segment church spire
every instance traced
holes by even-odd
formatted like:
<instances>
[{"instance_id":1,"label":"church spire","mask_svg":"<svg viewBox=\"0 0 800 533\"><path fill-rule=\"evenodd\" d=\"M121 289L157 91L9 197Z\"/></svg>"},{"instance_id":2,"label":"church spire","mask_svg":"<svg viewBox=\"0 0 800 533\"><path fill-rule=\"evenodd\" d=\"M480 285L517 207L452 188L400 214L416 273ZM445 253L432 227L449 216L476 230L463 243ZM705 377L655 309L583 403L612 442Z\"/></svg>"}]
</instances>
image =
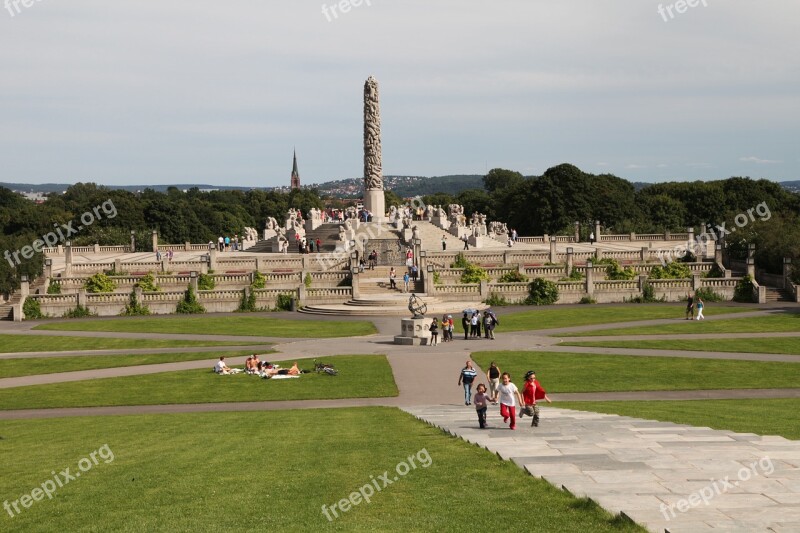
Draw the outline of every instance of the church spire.
<instances>
[{"instance_id":1,"label":"church spire","mask_svg":"<svg viewBox=\"0 0 800 533\"><path fill-rule=\"evenodd\" d=\"M296 151L294 149L293 164L293 169L291 175L291 189L300 189L300 179L297 162Z\"/></svg>"}]
</instances>

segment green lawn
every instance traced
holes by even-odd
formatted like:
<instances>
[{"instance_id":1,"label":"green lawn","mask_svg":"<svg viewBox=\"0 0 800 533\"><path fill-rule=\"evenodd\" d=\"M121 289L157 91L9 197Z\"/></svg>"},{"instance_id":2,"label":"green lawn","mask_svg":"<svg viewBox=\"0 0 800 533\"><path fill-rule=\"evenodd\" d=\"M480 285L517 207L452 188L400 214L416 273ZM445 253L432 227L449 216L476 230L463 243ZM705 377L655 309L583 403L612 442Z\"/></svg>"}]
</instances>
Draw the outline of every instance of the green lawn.
<instances>
[{"instance_id":1,"label":"green lawn","mask_svg":"<svg viewBox=\"0 0 800 533\"><path fill-rule=\"evenodd\" d=\"M570 333L570 336L640 335L684 334L717 333L756 333L779 332L800 332L800 313L783 313L769 316L740 319L735 318L711 321L692 321L680 320L673 324L597 330L588 332Z\"/></svg>"},{"instance_id":2,"label":"green lawn","mask_svg":"<svg viewBox=\"0 0 800 533\"><path fill-rule=\"evenodd\" d=\"M762 388L794 388L800 386L800 363L743 361L665 357L646 357L538 352L501 352L475 352L472 356L482 369L488 369L490 361L496 361L501 371L510 372L514 383L521 388L525 372L529 370L535 370L539 381L548 392L598 392L684 390Z\"/></svg>"},{"instance_id":3,"label":"green lawn","mask_svg":"<svg viewBox=\"0 0 800 533\"><path fill-rule=\"evenodd\" d=\"M797 422L797 414L800 409L800 399L765 399L763 400L699 400L687 401L577 402L558 402L557 407L613 414L685 424L696 426L730 430L743 433L754 433L762 435L779 435L792 440L800 440L800 426Z\"/></svg>"},{"instance_id":4,"label":"green lawn","mask_svg":"<svg viewBox=\"0 0 800 533\"><path fill-rule=\"evenodd\" d=\"M499 321L498 332L536 330L622 322L658 319L683 318L684 307L678 304L664 304L642 305L631 304L627 306L617 306L609 307L593 305L571 306L566 306L562 308L554 308L540 309L506 314L502 314L502 308L497 308ZM742 307L714 307L709 309L706 315L710 316L722 314L752 311L752 308Z\"/></svg>"},{"instance_id":5,"label":"green lawn","mask_svg":"<svg viewBox=\"0 0 800 533\"><path fill-rule=\"evenodd\" d=\"M121 349L156 348L191 347L241 345L242 342L208 341L179 340L104 338L88 337L50 336L14 335L0 334L0 353L25 352L61 351L84 350Z\"/></svg>"},{"instance_id":6,"label":"green lawn","mask_svg":"<svg viewBox=\"0 0 800 533\"><path fill-rule=\"evenodd\" d=\"M210 361L218 359L221 354L230 357L249 355L253 352L243 351L220 351L218 352L193 352L165 354L141 354L106 356L83 356L15 359L0 359L0 376L6 378L76 371L167 363L208 359ZM258 353L273 353L267 350Z\"/></svg>"},{"instance_id":7,"label":"green lawn","mask_svg":"<svg viewBox=\"0 0 800 533\"><path fill-rule=\"evenodd\" d=\"M69 467L74 476L81 461L87 471L32 506L13 518L3 510L0 520L3 530L49 531L310 531L425 531L458 532L502 529L512 531L570 532L577 531L608 532L645 531L627 520L615 518L585 499L579 500L526 473L511 462L498 460L497 455L452 437L394 408L362 408L354 409L73 418L0 422L0 494L11 503ZM355 497L358 504L341 513L338 502L362 489L371 502ZM329 510L330 522L321 509L337 504L337 518ZM97 464L87 469L90 454L96 450ZM382 490L368 491L374 480ZM378 479L386 473L389 484Z\"/></svg>"},{"instance_id":8,"label":"green lawn","mask_svg":"<svg viewBox=\"0 0 800 533\"><path fill-rule=\"evenodd\" d=\"M560 344L566 346L609 347L622 348L671 350L733 352L744 353L764 353L800 355L800 337L792 338L708 339L691 339L679 338L667 341L650 340L628 341L565 342Z\"/></svg>"},{"instance_id":9,"label":"green lawn","mask_svg":"<svg viewBox=\"0 0 800 533\"><path fill-rule=\"evenodd\" d=\"M221 376L207 370L193 370L114 378L107 378L74 382L0 389L0 409L40 408L204 403L385 397L397 396L398 392L390 366L384 355L320 357L321 361L334 363L339 372L339 376L311 373L296 379L266 380L244 374ZM300 360L300 369L312 369L312 360ZM294 361L280 361L281 366L288 368Z\"/></svg>"},{"instance_id":10,"label":"green lawn","mask_svg":"<svg viewBox=\"0 0 800 533\"><path fill-rule=\"evenodd\" d=\"M68 321L42 324L33 329L72 331L87 331L186 334L229 335L276 337L294 338L321 338L359 336L374 334L378 331L370 321L339 321L295 320L278 318L270 316L250 316L236 315L213 317L171 317Z\"/></svg>"}]
</instances>

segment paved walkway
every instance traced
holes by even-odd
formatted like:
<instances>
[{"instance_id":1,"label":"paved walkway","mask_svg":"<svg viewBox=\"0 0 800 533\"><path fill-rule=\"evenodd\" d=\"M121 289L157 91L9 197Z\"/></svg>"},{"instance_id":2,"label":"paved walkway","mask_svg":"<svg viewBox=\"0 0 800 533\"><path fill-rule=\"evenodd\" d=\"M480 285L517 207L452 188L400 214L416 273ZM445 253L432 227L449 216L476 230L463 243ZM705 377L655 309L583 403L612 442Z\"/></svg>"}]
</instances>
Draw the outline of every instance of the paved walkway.
<instances>
[{"instance_id":1,"label":"paved walkway","mask_svg":"<svg viewBox=\"0 0 800 533\"><path fill-rule=\"evenodd\" d=\"M760 436L610 415L542 407L542 422L538 428L529 427L528 418L521 419L516 431L510 431L502 422L496 408L491 410L488 420L490 429L479 430L474 410L434 405L403 408L409 413L471 443L477 444L507 460L511 460L534 476L539 477L580 497L585 495L613 513L622 513L652 531L699 533L705 532L800 531L800 441L790 441L780 437Z\"/></svg>"}]
</instances>

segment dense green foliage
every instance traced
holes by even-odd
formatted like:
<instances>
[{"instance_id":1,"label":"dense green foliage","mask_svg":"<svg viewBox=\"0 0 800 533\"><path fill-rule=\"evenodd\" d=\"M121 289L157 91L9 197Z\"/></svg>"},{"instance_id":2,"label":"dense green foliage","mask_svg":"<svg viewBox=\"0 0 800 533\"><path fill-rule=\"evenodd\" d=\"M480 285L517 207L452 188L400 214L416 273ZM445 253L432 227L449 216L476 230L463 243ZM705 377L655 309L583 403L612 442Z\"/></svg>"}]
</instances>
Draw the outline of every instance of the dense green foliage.
<instances>
[{"instance_id":1,"label":"dense green foliage","mask_svg":"<svg viewBox=\"0 0 800 533\"><path fill-rule=\"evenodd\" d=\"M78 305L77 307L68 311L63 314L63 318L86 318L96 316L88 308L81 305Z\"/></svg>"},{"instance_id":2,"label":"dense green foliage","mask_svg":"<svg viewBox=\"0 0 800 533\"><path fill-rule=\"evenodd\" d=\"M130 292L129 301L126 305L124 309L120 314L122 316L146 316L150 315L150 311L148 307L139 303L135 290Z\"/></svg>"},{"instance_id":3,"label":"dense green foliage","mask_svg":"<svg viewBox=\"0 0 800 533\"><path fill-rule=\"evenodd\" d=\"M556 284L548 280L541 278L535 278L529 285L529 295L525 302L528 305L549 305L553 304L558 300L559 294Z\"/></svg>"},{"instance_id":4,"label":"dense green foliage","mask_svg":"<svg viewBox=\"0 0 800 533\"><path fill-rule=\"evenodd\" d=\"M59 282L55 281L51 281L47 289L47 294L56 295L61 294L62 292L61 285Z\"/></svg>"},{"instance_id":5,"label":"dense green foliage","mask_svg":"<svg viewBox=\"0 0 800 533\"><path fill-rule=\"evenodd\" d=\"M85 284L86 291L90 293L111 293L116 289L116 285L105 273L97 273L88 278Z\"/></svg>"},{"instance_id":6,"label":"dense green foliage","mask_svg":"<svg viewBox=\"0 0 800 533\"><path fill-rule=\"evenodd\" d=\"M293 298L290 294L279 294L276 300L276 304L275 311L291 311Z\"/></svg>"},{"instance_id":7,"label":"dense green foliage","mask_svg":"<svg viewBox=\"0 0 800 533\"><path fill-rule=\"evenodd\" d=\"M156 279L152 272L144 276L137 282L137 286L141 288L145 292L157 292L161 290L156 281Z\"/></svg>"},{"instance_id":8,"label":"dense green foliage","mask_svg":"<svg viewBox=\"0 0 800 533\"><path fill-rule=\"evenodd\" d=\"M513 270L504 274L498 278L498 283L513 283L528 282L529 278L525 275L521 273L517 270Z\"/></svg>"},{"instance_id":9,"label":"dense green foliage","mask_svg":"<svg viewBox=\"0 0 800 533\"><path fill-rule=\"evenodd\" d=\"M701 299L705 302L719 302L726 301L726 298L707 287L703 287L695 290L695 298Z\"/></svg>"},{"instance_id":10,"label":"dense green foliage","mask_svg":"<svg viewBox=\"0 0 800 533\"><path fill-rule=\"evenodd\" d=\"M640 296L634 297L626 301L630 303L645 303L666 302L666 296L662 296L660 299L655 297L655 290L653 286L648 283L644 283L642 289L642 293Z\"/></svg>"},{"instance_id":11,"label":"dense green foliage","mask_svg":"<svg viewBox=\"0 0 800 533\"><path fill-rule=\"evenodd\" d=\"M597 262L600 264L607 264L606 273L606 278L609 280L632 280L636 278L637 274L631 267L622 267L617 260L605 258Z\"/></svg>"},{"instance_id":12,"label":"dense green foliage","mask_svg":"<svg viewBox=\"0 0 800 533\"><path fill-rule=\"evenodd\" d=\"M43 318L44 316L41 311L40 303L37 299L27 298L23 305L23 312L25 320L34 320Z\"/></svg>"},{"instance_id":13,"label":"dense green foliage","mask_svg":"<svg viewBox=\"0 0 800 533\"><path fill-rule=\"evenodd\" d=\"M675 261L668 263L664 266L656 266L651 269L650 278L655 279L692 279L692 270L685 264L680 262Z\"/></svg>"},{"instance_id":14,"label":"dense green foliage","mask_svg":"<svg viewBox=\"0 0 800 533\"><path fill-rule=\"evenodd\" d=\"M198 290L214 290L216 285L215 279L212 275L200 273L198 277Z\"/></svg>"},{"instance_id":15,"label":"dense green foliage","mask_svg":"<svg viewBox=\"0 0 800 533\"><path fill-rule=\"evenodd\" d=\"M745 302L749 303L754 301L753 293L755 288L754 286L752 276L746 275L737 284L734 289L734 301L741 302Z\"/></svg>"},{"instance_id":16,"label":"dense green foliage","mask_svg":"<svg viewBox=\"0 0 800 533\"><path fill-rule=\"evenodd\" d=\"M178 305L176 309L176 313L183 314L201 314L206 312L205 308L200 304L191 285L189 285L183 300Z\"/></svg>"},{"instance_id":17,"label":"dense green foliage","mask_svg":"<svg viewBox=\"0 0 800 533\"><path fill-rule=\"evenodd\" d=\"M253 280L251 284L251 289L264 289L266 286L266 280L265 276L258 271L255 271L253 275Z\"/></svg>"}]
</instances>

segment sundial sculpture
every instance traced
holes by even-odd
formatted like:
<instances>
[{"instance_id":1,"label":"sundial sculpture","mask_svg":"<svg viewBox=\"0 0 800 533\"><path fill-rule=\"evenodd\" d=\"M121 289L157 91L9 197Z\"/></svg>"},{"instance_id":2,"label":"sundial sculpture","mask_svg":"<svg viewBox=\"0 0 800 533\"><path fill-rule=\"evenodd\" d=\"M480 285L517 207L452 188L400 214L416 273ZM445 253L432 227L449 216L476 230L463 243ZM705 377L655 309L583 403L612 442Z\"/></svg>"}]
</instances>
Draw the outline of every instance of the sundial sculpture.
<instances>
[{"instance_id":1,"label":"sundial sculpture","mask_svg":"<svg viewBox=\"0 0 800 533\"><path fill-rule=\"evenodd\" d=\"M412 314L414 319L419 319L424 318L427 311L427 305L418 297L417 297L413 292L409 298L408 309Z\"/></svg>"}]
</instances>

